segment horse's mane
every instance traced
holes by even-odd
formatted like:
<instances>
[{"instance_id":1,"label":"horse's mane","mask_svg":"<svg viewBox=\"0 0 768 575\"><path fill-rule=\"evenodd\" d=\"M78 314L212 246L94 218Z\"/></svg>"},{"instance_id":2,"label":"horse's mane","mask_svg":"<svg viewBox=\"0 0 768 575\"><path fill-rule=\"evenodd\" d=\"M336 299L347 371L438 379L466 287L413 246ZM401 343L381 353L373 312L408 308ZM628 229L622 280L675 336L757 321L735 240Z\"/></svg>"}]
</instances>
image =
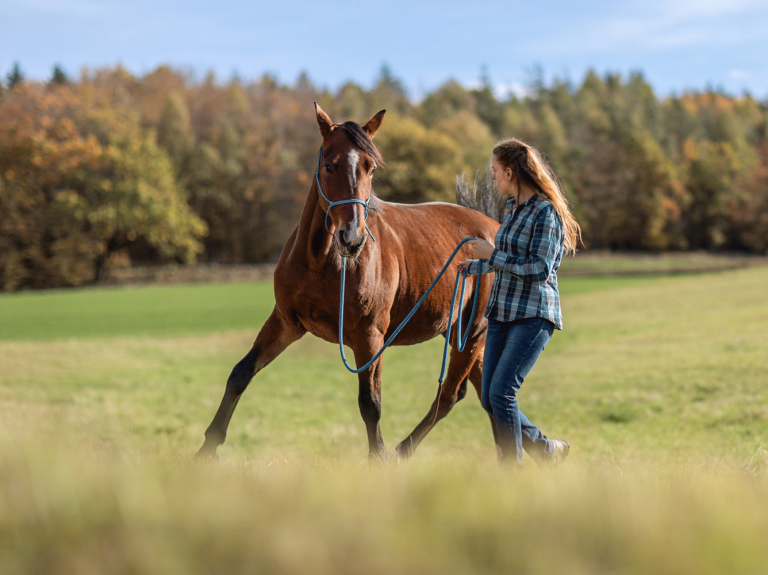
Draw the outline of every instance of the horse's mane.
<instances>
[{"instance_id":1,"label":"horse's mane","mask_svg":"<svg viewBox=\"0 0 768 575\"><path fill-rule=\"evenodd\" d=\"M362 150L373 159L378 167L385 166L385 162L381 154L373 142L358 123L351 121L347 121L340 125L352 143ZM379 204L380 200L372 188L371 200L368 207L369 211L377 211L380 206Z\"/></svg>"}]
</instances>

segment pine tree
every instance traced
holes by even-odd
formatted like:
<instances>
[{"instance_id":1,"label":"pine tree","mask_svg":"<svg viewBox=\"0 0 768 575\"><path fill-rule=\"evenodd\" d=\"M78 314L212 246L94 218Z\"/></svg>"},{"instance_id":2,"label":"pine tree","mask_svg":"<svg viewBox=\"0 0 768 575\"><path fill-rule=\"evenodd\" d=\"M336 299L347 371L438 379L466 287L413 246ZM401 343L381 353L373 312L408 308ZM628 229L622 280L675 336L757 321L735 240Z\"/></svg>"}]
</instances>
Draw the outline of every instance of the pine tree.
<instances>
[{"instance_id":1,"label":"pine tree","mask_svg":"<svg viewBox=\"0 0 768 575\"><path fill-rule=\"evenodd\" d=\"M53 69L52 78L51 76L50 84L65 85L70 83L70 79L59 64L56 64Z\"/></svg>"},{"instance_id":2,"label":"pine tree","mask_svg":"<svg viewBox=\"0 0 768 575\"><path fill-rule=\"evenodd\" d=\"M21 70L18 62L15 62L12 70L7 76L7 80L8 88L11 89L15 86L24 82L25 78L24 74Z\"/></svg>"}]
</instances>

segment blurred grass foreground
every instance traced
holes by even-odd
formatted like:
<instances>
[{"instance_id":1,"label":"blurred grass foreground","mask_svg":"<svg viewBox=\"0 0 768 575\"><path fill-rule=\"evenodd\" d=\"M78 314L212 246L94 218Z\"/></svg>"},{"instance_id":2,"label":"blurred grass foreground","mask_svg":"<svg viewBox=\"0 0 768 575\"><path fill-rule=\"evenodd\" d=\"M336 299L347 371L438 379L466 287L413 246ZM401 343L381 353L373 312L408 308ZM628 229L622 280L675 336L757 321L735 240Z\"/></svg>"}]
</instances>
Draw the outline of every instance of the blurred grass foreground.
<instances>
[{"instance_id":1,"label":"blurred grass foreground","mask_svg":"<svg viewBox=\"0 0 768 575\"><path fill-rule=\"evenodd\" d=\"M368 466L364 428L357 409L357 378L342 369L336 346L308 336L299 341L256 377L239 405L218 462L196 462L193 456L219 401L229 369L243 356L272 306L270 283L206 284L20 293L0 296L0 574L271 574L500 573L755 574L768 572L768 390L768 265L693 274L561 278L566 329L556 334L520 395L525 412L551 436L567 438L573 447L567 463L556 470L528 466L517 475L497 466L489 423L472 392L428 436L411 461ZM389 446L403 438L424 415L434 396L442 343L436 340L419 346L390 349L385 356L382 429Z\"/></svg>"},{"instance_id":2,"label":"blurred grass foreground","mask_svg":"<svg viewBox=\"0 0 768 575\"><path fill-rule=\"evenodd\" d=\"M765 573L768 529L768 484L762 459L754 474L652 467L626 476L610 469L568 465L555 473L531 472L511 476L491 463L449 458L371 469L347 462L310 466L203 465L145 462L129 464L107 458L96 461L53 450L21 451L4 446L0 475L0 558L3 573L142 574L252 573L317 574L388 573L631 573L680 574Z\"/></svg>"}]
</instances>

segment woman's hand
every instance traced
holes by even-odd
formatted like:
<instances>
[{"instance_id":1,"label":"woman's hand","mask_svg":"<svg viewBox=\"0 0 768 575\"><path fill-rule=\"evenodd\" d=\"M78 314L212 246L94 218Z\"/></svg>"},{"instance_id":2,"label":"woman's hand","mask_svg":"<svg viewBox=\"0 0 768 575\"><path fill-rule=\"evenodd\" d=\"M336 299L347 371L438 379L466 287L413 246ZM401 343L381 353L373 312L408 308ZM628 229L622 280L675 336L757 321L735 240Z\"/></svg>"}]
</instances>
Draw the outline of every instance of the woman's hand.
<instances>
[{"instance_id":1,"label":"woman's hand","mask_svg":"<svg viewBox=\"0 0 768 575\"><path fill-rule=\"evenodd\" d=\"M487 241L482 239L473 239L466 243L471 249L475 260L476 259L484 259L486 260L490 258L495 247ZM466 262L462 262L463 265L472 260L467 260Z\"/></svg>"}]
</instances>

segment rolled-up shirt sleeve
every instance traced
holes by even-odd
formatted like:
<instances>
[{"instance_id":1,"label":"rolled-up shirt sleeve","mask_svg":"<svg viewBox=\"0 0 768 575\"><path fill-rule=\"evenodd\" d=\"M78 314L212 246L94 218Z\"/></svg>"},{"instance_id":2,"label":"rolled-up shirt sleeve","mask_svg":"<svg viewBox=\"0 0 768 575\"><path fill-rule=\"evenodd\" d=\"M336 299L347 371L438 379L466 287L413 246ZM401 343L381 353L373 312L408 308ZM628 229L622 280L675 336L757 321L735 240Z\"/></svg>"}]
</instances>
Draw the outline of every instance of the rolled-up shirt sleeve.
<instances>
[{"instance_id":1,"label":"rolled-up shirt sleeve","mask_svg":"<svg viewBox=\"0 0 768 575\"><path fill-rule=\"evenodd\" d=\"M492 267L509 273L529 283L538 284L545 282L552 272L559 252L559 247L562 243L563 233L559 217L554 207L550 206L539 213L533 227L532 234L530 256L526 257L513 256L495 249L489 260L480 260Z\"/></svg>"}]
</instances>

